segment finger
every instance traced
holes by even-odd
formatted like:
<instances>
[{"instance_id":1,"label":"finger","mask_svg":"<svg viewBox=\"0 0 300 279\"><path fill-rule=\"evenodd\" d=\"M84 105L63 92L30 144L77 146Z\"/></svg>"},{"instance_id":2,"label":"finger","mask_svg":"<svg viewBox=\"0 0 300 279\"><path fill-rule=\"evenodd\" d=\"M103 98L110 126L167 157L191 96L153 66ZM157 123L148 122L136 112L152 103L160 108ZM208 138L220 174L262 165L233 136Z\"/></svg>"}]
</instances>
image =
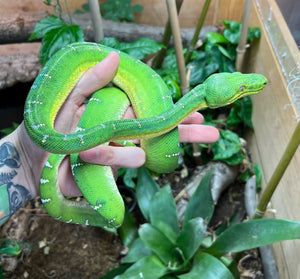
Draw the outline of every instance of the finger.
<instances>
[{"instance_id":1,"label":"finger","mask_svg":"<svg viewBox=\"0 0 300 279\"><path fill-rule=\"evenodd\" d=\"M196 112L192 114L182 121L181 124L202 124L204 121L204 117L198 112Z\"/></svg>"},{"instance_id":2,"label":"finger","mask_svg":"<svg viewBox=\"0 0 300 279\"><path fill-rule=\"evenodd\" d=\"M110 166L117 168L125 167L128 168L136 168L142 166L145 162L145 152L141 148L135 147L128 147L106 146L98 146L91 149L80 153L80 158L85 161L91 163Z\"/></svg>"},{"instance_id":3,"label":"finger","mask_svg":"<svg viewBox=\"0 0 300 279\"><path fill-rule=\"evenodd\" d=\"M179 134L179 138L180 142L185 143L212 143L217 141L219 137L219 133L217 129L215 127L203 125L189 124L191 125L180 125L178 126Z\"/></svg>"},{"instance_id":4,"label":"finger","mask_svg":"<svg viewBox=\"0 0 300 279\"><path fill-rule=\"evenodd\" d=\"M97 90L105 86L112 80L116 73L120 62L119 56L116 52L112 52L103 60L97 64L86 72L84 74L78 82L72 93L71 98L72 96L72 101L76 104L81 105L85 99Z\"/></svg>"},{"instance_id":5,"label":"finger","mask_svg":"<svg viewBox=\"0 0 300 279\"><path fill-rule=\"evenodd\" d=\"M69 156L67 156L62 162L59 168L58 177L59 186L61 191L64 196L82 196L82 195L73 177L72 172L70 167Z\"/></svg>"}]
</instances>

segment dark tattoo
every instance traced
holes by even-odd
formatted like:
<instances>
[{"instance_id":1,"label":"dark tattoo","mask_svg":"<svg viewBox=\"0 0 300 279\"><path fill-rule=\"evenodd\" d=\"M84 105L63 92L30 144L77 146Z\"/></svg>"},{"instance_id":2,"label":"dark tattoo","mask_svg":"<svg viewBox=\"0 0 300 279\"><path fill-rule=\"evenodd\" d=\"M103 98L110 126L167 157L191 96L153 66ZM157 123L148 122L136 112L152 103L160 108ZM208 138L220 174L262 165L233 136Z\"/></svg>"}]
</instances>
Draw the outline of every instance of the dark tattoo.
<instances>
[{"instance_id":1,"label":"dark tattoo","mask_svg":"<svg viewBox=\"0 0 300 279\"><path fill-rule=\"evenodd\" d=\"M18 174L17 170L20 166L20 158L18 152L12 143L8 142L4 142L0 147L0 210L0 225L4 222L14 213L25 203L31 199L31 194L23 185L15 184L13 180Z\"/></svg>"}]
</instances>

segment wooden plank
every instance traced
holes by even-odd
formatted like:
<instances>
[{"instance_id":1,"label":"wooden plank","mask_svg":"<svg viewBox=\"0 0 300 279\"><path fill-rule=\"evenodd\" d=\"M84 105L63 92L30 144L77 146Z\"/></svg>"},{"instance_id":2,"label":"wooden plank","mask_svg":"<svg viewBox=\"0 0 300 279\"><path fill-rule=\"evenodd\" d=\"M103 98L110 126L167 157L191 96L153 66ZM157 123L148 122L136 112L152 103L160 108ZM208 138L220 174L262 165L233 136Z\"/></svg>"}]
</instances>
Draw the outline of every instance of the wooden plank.
<instances>
[{"instance_id":1,"label":"wooden plank","mask_svg":"<svg viewBox=\"0 0 300 279\"><path fill-rule=\"evenodd\" d=\"M220 20L225 20L223 19L240 21L243 4L244 0L212 0L204 26L205 25L215 25ZM156 26L164 26L167 20L166 0L131 0L132 5L138 4L143 6L143 12L136 14L136 21L139 23ZM53 13L53 9L43 4L43 0L38 1L34 0L12 1L0 0L1 9L0 14L6 15L20 13L39 13L44 12ZM180 14L180 26L183 28L194 28L198 21L205 0L184 0ZM81 8L82 4L87 3L87 0L73 0L68 2L69 8L72 14L76 10ZM60 1L64 11L66 11L64 5L64 1ZM106 2L106 0L100 0L100 4Z\"/></svg>"},{"instance_id":2,"label":"wooden plank","mask_svg":"<svg viewBox=\"0 0 300 279\"><path fill-rule=\"evenodd\" d=\"M249 138L250 148L252 152L254 160L260 162L264 174L263 189L269 180L276 166L284 151L297 123L298 112L288 91L288 84L286 73L282 71L282 65L276 54L281 53L282 49L274 49L271 43L269 36L256 5L254 5L251 21L251 26L260 26L262 29L262 39L251 47L246 58L245 70L248 72L254 72L263 74L268 78L269 83L263 93L253 97L253 122L255 129L255 133ZM299 201L300 197L300 174L299 170L300 160L300 151L299 148L280 183L279 187L276 191L272 200L272 206L275 210L275 217L300 221ZM275 245L274 248L280 276L280 278L287 279L300 278L300 267L298 263L300 255L300 241L288 241ZM271 23L274 27L275 21L280 28L274 34L279 43L274 45L284 49L288 56L287 59L291 65L296 65L299 60L299 50L295 48L295 43L274 0L267 0L271 8Z\"/></svg>"}]
</instances>

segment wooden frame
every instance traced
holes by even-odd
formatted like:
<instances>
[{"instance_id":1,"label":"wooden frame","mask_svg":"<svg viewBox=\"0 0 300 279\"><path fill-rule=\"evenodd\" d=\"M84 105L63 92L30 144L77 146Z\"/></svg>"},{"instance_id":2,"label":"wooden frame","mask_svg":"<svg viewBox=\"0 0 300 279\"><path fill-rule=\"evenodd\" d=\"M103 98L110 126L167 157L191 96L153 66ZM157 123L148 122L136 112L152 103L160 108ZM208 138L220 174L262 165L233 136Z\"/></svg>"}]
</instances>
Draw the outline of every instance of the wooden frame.
<instances>
[{"instance_id":1,"label":"wooden frame","mask_svg":"<svg viewBox=\"0 0 300 279\"><path fill-rule=\"evenodd\" d=\"M257 0L254 5L250 25L262 27L262 37L260 41L253 45L248 53L244 65L244 70L248 72L254 72L263 74L268 78L269 82L263 93L253 97L253 123L256 130L248 138L254 161L259 163L263 171L263 189L269 180L275 169L285 149L299 119L300 73L299 65L300 55L298 48L274 0ZM300 150L298 149L281 181L279 186L274 195L272 201L271 208L268 214L277 218L281 218L300 221L299 203L300 199ZM299 264L300 252L300 241L288 241L273 245L280 277L284 279L300 278L300 268Z\"/></svg>"}]
</instances>

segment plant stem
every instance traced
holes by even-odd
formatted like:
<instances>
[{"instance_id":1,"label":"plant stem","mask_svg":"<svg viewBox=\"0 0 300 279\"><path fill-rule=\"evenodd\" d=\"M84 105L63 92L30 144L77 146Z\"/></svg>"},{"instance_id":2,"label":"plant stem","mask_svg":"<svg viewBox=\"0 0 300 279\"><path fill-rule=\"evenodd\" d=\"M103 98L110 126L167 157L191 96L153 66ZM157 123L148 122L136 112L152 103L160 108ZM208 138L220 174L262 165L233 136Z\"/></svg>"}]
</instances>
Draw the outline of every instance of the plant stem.
<instances>
[{"instance_id":1,"label":"plant stem","mask_svg":"<svg viewBox=\"0 0 300 279\"><path fill-rule=\"evenodd\" d=\"M257 206L256 211L253 217L253 219L257 219L262 218L266 210L267 206L283 175L295 153L300 143L300 122L299 120L290 140L283 155L278 164L260 200Z\"/></svg>"},{"instance_id":2,"label":"plant stem","mask_svg":"<svg viewBox=\"0 0 300 279\"><path fill-rule=\"evenodd\" d=\"M99 5L98 0L88 0L92 21L93 22L94 34L95 42L99 43L104 38L102 22Z\"/></svg>"},{"instance_id":3,"label":"plant stem","mask_svg":"<svg viewBox=\"0 0 300 279\"><path fill-rule=\"evenodd\" d=\"M248 29L250 18L252 6L252 0L246 0L244 4L243 14L242 16L241 33L238 46L236 50L237 52L236 63L236 67L237 71L242 71L242 67L244 58L244 55L246 51L247 37L248 33Z\"/></svg>"},{"instance_id":4,"label":"plant stem","mask_svg":"<svg viewBox=\"0 0 300 279\"><path fill-rule=\"evenodd\" d=\"M189 91L189 84L186 75L185 64L182 44L180 30L178 17L175 0L167 0L167 4L170 22L174 41L176 57L177 65L178 70L180 79L180 87L182 95L183 95Z\"/></svg>"},{"instance_id":5,"label":"plant stem","mask_svg":"<svg viewBox=\"0 0 300 279\"><path fill-rule=\"evenodd\" d=\"M69 17L70 25L73 25L72 16L71 15L67 1L68 0L65 0L65 5L68 16Z\"/></svg>"},{"instance_id":6,"label":"plant stem","mask_svg":"<svg viewBox=\"0 0 300 279\"><path fill-rule=\"evenodd\" d=\"M185 63L188 64L191 58L193 51L195 47L201 30L209 8L211 0L206 0L206 1L202 10L197 27L194 34L193 38L191 42L188 50L185 57Z\"/></svg>"},{"instance_id":7,"label":"plant stem","mask_svg":"<svg viewBox=\"0 0 300 279\"><path fill-rule=\"evenodd\" d=\"M170 18L169 18L165 27L165 30L163 35L162 44L166 47L161 49L156 57L153 62L153 68L157 69L162 67L162 64L164 60L165 55L167 51L168 47L171 37L172 34L171 29ZM179 14L183 1L184 0L176 0L177 13Z\"/></svg>"}]
</instances>

